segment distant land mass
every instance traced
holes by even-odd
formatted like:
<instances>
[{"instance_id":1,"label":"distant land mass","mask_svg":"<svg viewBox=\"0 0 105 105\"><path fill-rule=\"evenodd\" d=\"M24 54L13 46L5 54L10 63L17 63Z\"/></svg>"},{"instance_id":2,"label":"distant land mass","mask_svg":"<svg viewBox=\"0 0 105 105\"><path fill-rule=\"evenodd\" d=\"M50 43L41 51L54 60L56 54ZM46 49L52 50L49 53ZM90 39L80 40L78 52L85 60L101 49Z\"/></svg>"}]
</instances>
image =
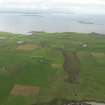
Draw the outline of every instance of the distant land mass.
<instances>
[{"instance_id":1,"label":"distant land mass","mask_svg":"<svg viewBox=\"0 0 105 105\"><path fill-rule=\"evenodd\" d=\"M83 21L79 21L79 23L84 24L96 24L93 22Z\"/></svg>"}]
</instances>

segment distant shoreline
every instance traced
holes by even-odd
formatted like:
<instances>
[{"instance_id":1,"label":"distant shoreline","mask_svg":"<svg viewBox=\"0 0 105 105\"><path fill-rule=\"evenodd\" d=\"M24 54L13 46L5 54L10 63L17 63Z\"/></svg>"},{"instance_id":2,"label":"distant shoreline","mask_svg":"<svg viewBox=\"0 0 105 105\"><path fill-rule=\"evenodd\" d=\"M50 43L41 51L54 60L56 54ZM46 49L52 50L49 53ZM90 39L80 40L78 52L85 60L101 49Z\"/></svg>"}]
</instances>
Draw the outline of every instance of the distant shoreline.
<instances>
[{"instance_id":1,"label":"distant shoreline","mask_svg":"<svg viewBox=\"0 0 105 105\"><path fill-rule=\"evenodd\" d=\"M16 33L3 31L0 31L0 33L6 33L16 35L20 34L18 35L22 34L20 35L31 35L44 33L48 33L52 34L50 33L54 34L59 33L57 34L66 33L72 33L85 34L89 34L95 36L100 36L98 35L105 36L105 34L103 33L89 32L53 32L39 31L30 31L26 33Z\"/></svg>"}]
</instances>

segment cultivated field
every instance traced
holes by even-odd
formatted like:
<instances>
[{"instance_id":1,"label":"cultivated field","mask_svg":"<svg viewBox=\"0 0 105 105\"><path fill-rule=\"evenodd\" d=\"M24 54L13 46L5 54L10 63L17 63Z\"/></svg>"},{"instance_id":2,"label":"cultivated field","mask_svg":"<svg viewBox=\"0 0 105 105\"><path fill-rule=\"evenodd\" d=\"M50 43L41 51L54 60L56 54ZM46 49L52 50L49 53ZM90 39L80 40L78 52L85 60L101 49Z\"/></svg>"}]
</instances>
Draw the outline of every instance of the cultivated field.
<instances>
[{"instance_id":1,"label":"cultivated field","mask_svg":"<svg viewBox=\"0 0 105 105\"><path fill-rule=\"evenodd\" d=\"M0 105L31 105L43 103L47 103L55 99L61 99L79 101L91 100L98 101L105 101L105 36L103 35L92 33L74 33L70 32L60 33L47 33L43 32L36 35L37 33L30 35L25 35L0 32Z\"/></svg>"}]
</instances>

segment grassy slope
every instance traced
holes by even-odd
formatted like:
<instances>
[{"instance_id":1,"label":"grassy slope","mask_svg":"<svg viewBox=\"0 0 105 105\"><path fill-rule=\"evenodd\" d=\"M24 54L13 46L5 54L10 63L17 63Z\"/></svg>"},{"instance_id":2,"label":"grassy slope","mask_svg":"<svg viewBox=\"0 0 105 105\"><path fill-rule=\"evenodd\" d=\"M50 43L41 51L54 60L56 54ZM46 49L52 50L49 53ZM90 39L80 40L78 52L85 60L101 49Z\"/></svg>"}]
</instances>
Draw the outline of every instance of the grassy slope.
<instances>
[{"instance_id":1,"label":"grassy slope","mask_svg":"<svg viewBox=\"0 0 105 105\"><path fill-rule=\"evenodd\" d=\"M40 35L26 36L18 35L14 35L10 33L6 33L2 32L1 34L0 32L0 37L5 37L4 39L0 39L0 93L0 105L29 105L33 103L37 100L38 102L48 101L54 98L55 97L62 98L77 100L91 100L104 101L105 99L105 89L104 91L105 84L104 79L105 81L105 63L104 65L105 59L105 54L104 56L105 48L105 37L95 36L90 35L92 34L76 33L41 33ZM81 73L80 84L76 85L70 84L64 82L63 78L65 74L62 68L58 69L58 70L51 67L51 64L63 64L63 57L60 51L59 51L55 48L64 48L67 50L72 51L76 51L79 57L80 57L81 65ZM38 96L30 97L15 96L11 96L10 93L12 89L15 84L29 85L38 86L41 88ZM21 40L26 42L27 43L39 44L43 47L30 51L22 51L16 50L17 44L18 46L17 41L21 41ZM82 48L79 43L88 43L88 47L86 48ZM16 71L16 73L13 73L5 72L5 68L8 71L12 69ZM93 56L92 54L93 52L98 54L100 55ZM43 60L45 62L40 62Z\"/></svg>"}]
</instances>

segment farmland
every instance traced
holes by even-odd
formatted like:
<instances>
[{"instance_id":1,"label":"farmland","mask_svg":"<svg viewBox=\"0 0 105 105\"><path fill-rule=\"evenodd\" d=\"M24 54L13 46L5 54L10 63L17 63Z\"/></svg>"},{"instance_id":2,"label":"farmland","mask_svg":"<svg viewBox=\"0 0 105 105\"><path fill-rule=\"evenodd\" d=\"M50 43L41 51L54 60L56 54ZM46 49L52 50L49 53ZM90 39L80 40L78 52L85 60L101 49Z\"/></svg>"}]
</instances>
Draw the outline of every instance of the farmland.
<instances>
[{"instance_id":1,"label":"farmland","mask_svg":"<svg viewBox=\"0 0 105 105\"><path fill-rule=\"evenodd\" d=\"M105 99L105 35L98 35L94 33L76 33L72 32L56 33L50 33L42 32L37 34L27 35L16 34L4 32L0 32L0 105L31 105L37 103L44 103L49 102L56 98L58 99L62 99L78 101L92 100L97 101L104 101Z\"/></svg>"}]
</instances>

